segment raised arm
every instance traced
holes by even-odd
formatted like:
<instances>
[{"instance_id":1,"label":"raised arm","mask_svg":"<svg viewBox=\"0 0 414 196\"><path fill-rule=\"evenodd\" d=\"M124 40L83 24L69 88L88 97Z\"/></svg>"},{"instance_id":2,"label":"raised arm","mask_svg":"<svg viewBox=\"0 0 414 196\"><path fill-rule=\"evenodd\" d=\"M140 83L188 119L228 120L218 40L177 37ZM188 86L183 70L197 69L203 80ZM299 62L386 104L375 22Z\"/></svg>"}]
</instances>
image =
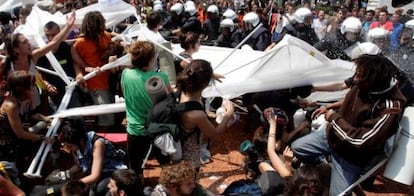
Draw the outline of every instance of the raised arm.
<instances>
[{"instance_id":1,"label":"raised arm","mask_svg":"<svg viewBox=\"0 0 414 196\"><path fill-rule=\"evenodd\" d=\"M287 168L285 164L280 158L276 152L275 150L276 142L276 122L277 118L273 112L273 108L264 112L268 114L266 116L270 126L268 139L267 150L268 156L274 169L279 173L281 177L291 176L292 175L291 171Z\"/></svg>"},{"instance_id":2,"label":"raised arm","mask_svg":"<svg viewBox=\"0 0 414 196\"><path fill-rule=\"evenodd\" d=\"M48 42L46 46L36 49L32 51L32 57L34 62L37 63L37 60L41 57L43 56L50 51L55 48L67 37L70 32L75 21L75 11L72 11L72 12L68 18L67 19L67 23L63 29L49 42Z\"/></svg>"}]
</instances>

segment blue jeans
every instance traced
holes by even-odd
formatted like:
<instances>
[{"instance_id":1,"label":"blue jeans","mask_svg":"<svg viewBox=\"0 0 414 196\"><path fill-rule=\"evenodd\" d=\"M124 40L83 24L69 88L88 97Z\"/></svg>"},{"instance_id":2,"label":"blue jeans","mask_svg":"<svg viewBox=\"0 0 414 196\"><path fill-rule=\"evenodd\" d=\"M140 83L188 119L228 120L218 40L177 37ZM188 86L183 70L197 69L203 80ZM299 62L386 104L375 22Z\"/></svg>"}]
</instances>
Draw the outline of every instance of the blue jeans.
<instances>
[{"instance_id":1,"label":"blue jeans","mask_svg":"<svg viewBox=\"0 0 414 196\"><path fill-rule=\"evenodd\" d=\"M292 143L291 147L293 151L295 156L305 164L316 164L320 163L324 155L331 155L332 162L331 179L330 186L329 195L334 196L338 195L358 179L364 170L365 167L361 167L350 162L344 159L334 152L329 146L325 130L321 130L307 135L299 139Z\"/></svg>"}]
</instances>

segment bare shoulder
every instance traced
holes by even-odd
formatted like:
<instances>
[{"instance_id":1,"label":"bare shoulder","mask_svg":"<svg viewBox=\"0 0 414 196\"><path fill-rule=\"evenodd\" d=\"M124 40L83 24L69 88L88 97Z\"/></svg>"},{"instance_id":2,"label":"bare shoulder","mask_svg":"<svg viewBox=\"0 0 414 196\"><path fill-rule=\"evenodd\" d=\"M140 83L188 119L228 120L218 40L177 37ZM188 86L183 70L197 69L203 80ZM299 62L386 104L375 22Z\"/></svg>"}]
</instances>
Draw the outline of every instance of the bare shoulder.
<instances>
[{"instance_id":1,"label":"bare shoulder","mask_svg":"<svg viewBox=\"0 0 414 196\"><path fill-rule=\"evenodd\" d=\"M184 127L188 128L199 127L201 126L208 121L208 120L207 116L205 112L201 110L192 110L194 111L189 111L182 113L181 117L181 121L184 126Z\"/></svg>"},{"instance_id":2,"label":"bare shoulder","mask_svg":"<svg viewBox=\"0 0 414 196\"><path fill-rule=\"evenodd\" d=\"M9 112L9 111L18 109L18 107L17 103L13 100L14 98L9 97L7 98L3 101L3 102L1 106L1 111Z\"/></svg>"},{"instance_id":3,"label":"bare shoulder","mask_svg":"<svg viewBox=\"0 0 414 196\"><path fill-rule=\"evenodd\" d=\"M206 113L202 110L191 110L193 111L189 111L182 113L182 118L183 116L184 120L200 120L207 117Z\"/></svg>"},{"instance_id":4,"label":"bare shoulder","mask_svg":"<svg viewBox=\"0 0 414 196\"><path fill-rule=\"evenodd\" d=\"M99 139L95 140L95 142L93 144L95 148L100 148L104 147L104 142L100 139Z\"/></svg>"}]
</instances>

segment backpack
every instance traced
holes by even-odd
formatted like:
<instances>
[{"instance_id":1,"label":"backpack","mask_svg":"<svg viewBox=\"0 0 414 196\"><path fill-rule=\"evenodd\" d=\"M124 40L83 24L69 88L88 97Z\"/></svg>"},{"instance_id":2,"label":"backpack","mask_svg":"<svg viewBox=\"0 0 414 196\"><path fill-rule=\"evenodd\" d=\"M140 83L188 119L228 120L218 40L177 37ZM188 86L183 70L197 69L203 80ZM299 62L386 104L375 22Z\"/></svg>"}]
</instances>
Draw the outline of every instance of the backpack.
<instances>
[{"instance_id":1,"label":"backpack","mask_svg":"<svg viewBox=\"0 0 414 196\"><path fill-rule=\"evenodd\" d=\"M147 136L154 142L151 142L161 150L162 155L157 156L170 156L172 160L177 161L182 158L182 153L181 145L187 138L196 133L200 135L199 131L194 131L190 133L185 132L181 130L180 125L180 113L193 110L204 110L203 106L199 102L193 101L188 102L184 103L179 103L177 96L173 93L167 95L164 99L153 105L149 113L148 114L146 126L144 133ZM165 160L166 157L162 158L162 160ZM171 149L172 146L175 149ZM148 152L147 155L148 156L150 152ZM160 157L156 157L159 159L160 161ZM151 147L149 151L151 151Z\"/></svg>"},{"instance_id":2,"label":"backpack","mask_svg":"<svg viewBox=\"0 0 414 196\"><path fill-rule=\"evenodd\" d=\"M101 138L105 146L105 152L104 157L110 159L122 161L126 161L126 153L125 149L118 145L113 143L107 139L103 137L96 134L95 133L92 139L92 145L97 140Z\"/></svg>"}]
</instances>

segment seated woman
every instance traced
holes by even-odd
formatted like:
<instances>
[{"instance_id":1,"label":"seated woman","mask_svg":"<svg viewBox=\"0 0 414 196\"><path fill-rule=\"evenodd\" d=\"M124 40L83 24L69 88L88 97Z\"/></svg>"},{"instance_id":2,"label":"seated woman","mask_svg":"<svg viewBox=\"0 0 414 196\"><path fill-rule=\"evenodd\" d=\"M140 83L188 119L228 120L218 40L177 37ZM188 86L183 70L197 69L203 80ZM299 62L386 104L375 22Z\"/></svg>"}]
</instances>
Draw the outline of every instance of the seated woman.
<instances>
[{"instance_id":1,"label":"seated woman","mask_svg":"<svg viewBox=\"0 0 414 196\"><path fill-rule=\"evenodd\" d=\"M285 117L279 115L276 108L269 108L264 111L264 113L269 125L269 132L261 130L256 132L253 144L245 145L249 143L247 142L242 143L241 148L242 152L246 153L245 164L253 179L258 181L263 195L275 195L279 194L296 195L322 195L324 190L320 173L319 170L327 168L322 165L320 168L304 166L300 167L295 171L292 169L291 164L293 158L293 154L289 147L286 147L283 152L283 160L277 152L277 148L281 144L277 144L276 138L281 135L276 131L285 123ZM325 173L329 174L325 169Z\"/></svg>"},{"instance_id":2,"label":"seated woman","mask_svg":"<svg viewBox=\"0 0 414 196\"><path fill-rule=\"evenodd\" d=\"M61 143L74 154L77 159L79 164L73 167L79 167L85 175L79 180L92 188L90 189L97 195L105 195L108 191L107 185L110 179L112 172L118 169L124 169L126 168L121 157L118 158L113 156L113 145L107 140L97 136L94 131L86 132L85 128L83 125L82 121L76 120L69 120L69 122L64 122L61 128L58 138Z\"/></svg>"},{"instance_id":3,"label":"seated woman","mask_svg":"<svg viewBox=\"0 0 414 196\"><path fill-rule=\"evenodd\" d=\"M270 161L271 162L263 162L259 164L259 170L261 171L262 175L267 172L275 172L283 178L284 178L288 181L287 186L285 189L285 194L292 195L323 195L324 189L320 179L318 171L315 167L307 166L302 166L293 174L290 164L293 157L293 154L289 147L286 148L284 152L285 162L281 160L279 156L276 152L275 138L277 133L277 121L279 117L276 115L273 108L269 108L264 111L264 113L270 125L267 146L267 155Z\"/></svg>"},{"instance_id":4,"label":"seated woman","mask_svg":"<svg viewBox=\"0 0 414 196\"><path fill-rule=\"evenodd\" d=\"M20 170L24 169L26 165L25 161L19 159L23 159L22 150L20 147L23 142L36 142L44 140L49 143L55 142L52 138L42 135L34 133L28 131L28 127L23 127L22 118L29 116L37 120L49 121L46 117L40 114L33 114L27 113L23 116L20 115L20 111L26 108L30 108L32 105L35 82L34 76L25 71L16 71L11 73L10 73L7 79L7 87L8 95L0 106L0 161L6 161L19 165L15 166Z\"/></svg>"}]
</instances>

